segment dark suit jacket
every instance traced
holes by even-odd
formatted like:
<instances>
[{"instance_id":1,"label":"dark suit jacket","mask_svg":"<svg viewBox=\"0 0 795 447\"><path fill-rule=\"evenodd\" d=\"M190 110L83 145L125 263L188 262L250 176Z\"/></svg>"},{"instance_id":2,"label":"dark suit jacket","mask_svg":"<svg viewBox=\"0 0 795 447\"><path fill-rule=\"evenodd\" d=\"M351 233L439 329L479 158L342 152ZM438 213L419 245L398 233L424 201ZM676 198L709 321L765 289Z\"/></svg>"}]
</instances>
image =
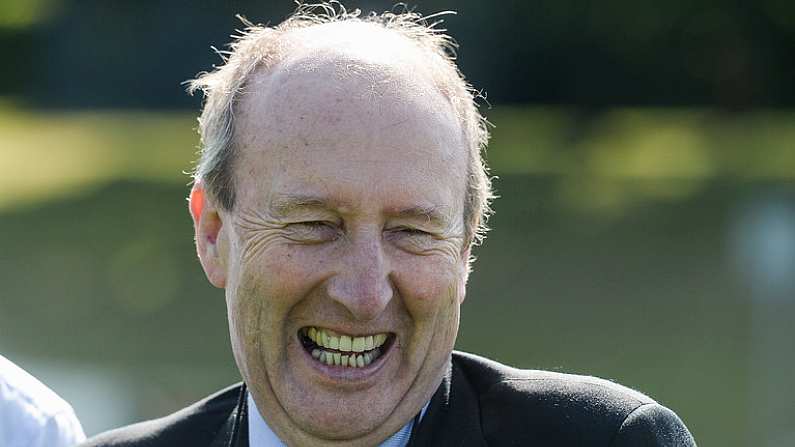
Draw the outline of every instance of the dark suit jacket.
<instances>
[{"instance_id":1,"label":"dark suit jacket","mask_svg":"<svg viewBox=\"0 0 795 447\"><path fill-rule=\"evenodd\" d=\"M694 440L680 419L671 411L643 394L599 378L540 371L514 369L487 359L454 351L450 368L432 399L426 413L412 435L410 446L463 446L606 447L695 446ZM248 430L245 386L240 384L221 391L171 415L104 433L86 442L84 446L101 447L248 447Z\"/></svg>"}]
</instances>

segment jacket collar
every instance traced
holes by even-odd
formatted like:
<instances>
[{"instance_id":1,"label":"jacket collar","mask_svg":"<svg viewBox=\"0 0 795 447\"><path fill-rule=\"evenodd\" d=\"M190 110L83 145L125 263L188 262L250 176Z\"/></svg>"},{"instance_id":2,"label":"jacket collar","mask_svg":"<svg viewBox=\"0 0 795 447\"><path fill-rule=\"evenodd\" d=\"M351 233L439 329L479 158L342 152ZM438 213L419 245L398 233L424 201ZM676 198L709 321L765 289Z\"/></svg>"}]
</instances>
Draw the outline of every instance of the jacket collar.
<instances>
[{"instance_id":1,"label":"jacket collar","mask_svg":"<svg viewBox=\"0 0 795 447\"><path fill-rule=\"evenodd\" d=\"M240 387L237 403L209 446L210 447L249 447L248 437L247 406L247 388L244 382Z\"/></svg>"}]
</instances>

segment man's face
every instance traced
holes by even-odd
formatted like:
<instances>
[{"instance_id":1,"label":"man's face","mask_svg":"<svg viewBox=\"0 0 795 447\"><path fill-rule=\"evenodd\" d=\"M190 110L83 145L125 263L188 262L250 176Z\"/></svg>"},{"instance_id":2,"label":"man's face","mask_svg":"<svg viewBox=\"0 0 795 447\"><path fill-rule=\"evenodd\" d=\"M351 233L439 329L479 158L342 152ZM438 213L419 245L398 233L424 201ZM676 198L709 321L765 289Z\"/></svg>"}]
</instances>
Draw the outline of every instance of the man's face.
<instances>
[{"instance_id":1,"label":"man's face","mask_svg":"<svg viewBox=\"0 0 795 447\"><path fill-rule=\"evenodd\" d=\"M467 154L462 143L460 128L449 104L428 82L408 69L371 65L337 55L317 56L297 61L269 75L255 74L237 110L235 179L238 198L234 211L220 213L222 226L217 244L224 262L227 306L233 350L240 370L263 416L283 439L302 443L324 439L356 439L367 445L391 435L416 414L438 387L455 341L466 283L468 250L463 245L463 208Z\"/></svg>"}]
</instances>

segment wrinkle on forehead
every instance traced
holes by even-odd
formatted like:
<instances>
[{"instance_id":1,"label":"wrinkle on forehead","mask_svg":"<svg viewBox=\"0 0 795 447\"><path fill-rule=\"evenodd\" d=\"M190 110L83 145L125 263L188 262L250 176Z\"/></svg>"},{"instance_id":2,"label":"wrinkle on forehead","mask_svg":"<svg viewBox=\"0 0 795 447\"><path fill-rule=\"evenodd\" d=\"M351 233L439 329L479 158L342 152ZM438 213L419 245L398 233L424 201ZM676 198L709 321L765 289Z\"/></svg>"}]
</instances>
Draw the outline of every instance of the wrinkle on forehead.
<instances>
[{"instance_id":1,"label":"wrinkle on forehead","mask_svg":"<svg viewBox=\"0 0 795 447\"><path fill-rule=\"evenodd\" d=\"M428 149L441 150L444 157L451 156L459 151L466 151L459 122L452 106L432 84L420 76L412 75L409 68L354 59L344 54L331 53L298 58L280 66L273 72L256 74L247 88L239 106L237 135L262 136L261 130L266 130L275 136L292 133L308 145L315 140L324 138L323 131L347 132L356 131L369 134L369 139L381 139L383 132L422 132L431 145ZM430 122L430 126L416 125L418 120Z\"/></svg>"},{"instance_id":2,"label":"wrinkle on forehead","mask_svg":"<svg viewBox=\"0 0 795 447\"><path fill-rule=\"evenodd\" d=\"M241 111L266 101L282 108L293 108L314 98L314 107L323 106L332 109L335 104L357 105L372 108L374 113L386 105L406 109L422 105L433 105L436 115L444 118L460 130L460 124L449 95L445 93L443 78L440 74L440 64L429 59L429 54L403 35L375 23L339 22L312 26L288 31L280 50L283 55L277 64L254 73L244 89L241 99ZM395 123L406 121L406 117L396 119Z\"/></svg>"}]
</instances>

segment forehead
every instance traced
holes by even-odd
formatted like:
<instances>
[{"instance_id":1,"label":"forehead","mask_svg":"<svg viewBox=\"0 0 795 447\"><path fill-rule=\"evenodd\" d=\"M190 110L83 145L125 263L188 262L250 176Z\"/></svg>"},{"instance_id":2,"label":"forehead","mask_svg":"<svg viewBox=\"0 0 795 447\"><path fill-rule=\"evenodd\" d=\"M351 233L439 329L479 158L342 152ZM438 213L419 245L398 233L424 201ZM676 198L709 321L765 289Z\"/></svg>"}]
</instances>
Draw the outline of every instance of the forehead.
<instances>
[{"instance_id":1,"label":"forehead","mask_svg":"<svg viewBox=\"0 0 795 447\"><path fill-rule=\"evenodd\" d=\"M448 99L444 97L411 54L398 63L386 62L379 53L369 58L368 49L339 47L305 47L269 72L255 72L247 86L237 107L235 142L241 155L237 170L240 195L263 193L266 183L271 190L286 182L297 188L311 189L330 184L356 191L357 185L367 184L375 191L379 189L426 190L426 196L463 194L467 155L459 122Z\"/></svg>"}]
</instances>

